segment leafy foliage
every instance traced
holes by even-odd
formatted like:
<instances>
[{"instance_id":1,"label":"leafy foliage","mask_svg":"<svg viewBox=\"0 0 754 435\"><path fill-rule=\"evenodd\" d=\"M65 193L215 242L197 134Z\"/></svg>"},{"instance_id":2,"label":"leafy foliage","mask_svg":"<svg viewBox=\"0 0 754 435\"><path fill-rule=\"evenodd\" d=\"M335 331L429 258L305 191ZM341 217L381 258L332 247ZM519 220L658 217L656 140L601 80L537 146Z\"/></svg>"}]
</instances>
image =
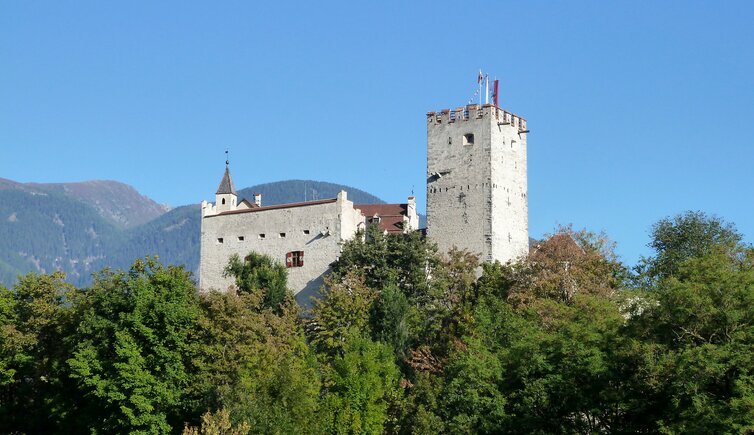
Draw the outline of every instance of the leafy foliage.
<instances>
[{"instance_id":1,"label":"leafy foliage","mask_svg":"<svg viewBox=\"0 0 754 435\"><path fill-rule=\"evenodd\" d=\"M656 255L649 258L643 258L636 269L640 277L651 282L674 275L682 264L687 260L704 256L716 250L722 250L733 255L740 253L743 248L741 235L732 224L728 223L717 217L710 217L699 211L689 211L676 216L664 218L653 225L649 246L655 250Z\"/></svg>"},{"instance_id":2,"label":"leafy foliage","mask_svg":"<svg viewBox=\"0 0 754 435\"><path fill-rule=\"evenodd\" d=\"M291 297L287 288L287 275L286 268L281 264L268 256L250 252L242 262L236 253L231 256L224 272L224 276L234 276L239 292L248 293L257 293L262 295L263 306L272 310L279 314L282 309L282 304Z\"/></svg>"},{"instance_id":3,"label":"leafy foliage","mask_svg":"<svg viewBox=\"0 0 754 435\"><path fill-rule=\"evenodd\" d=\"M76 344L68 363L71 373L87 402L79 417L107 432L166 432L186 420L187 390L191 384L190 354L193 350L191 333L196 328L199 311L198 300L188 274L180 268L164 267L150 258L136 261L128 273L104 271L97 277L85 303L81 308L81 321L74 337Z\"/></svg>"},{"instance_id":4,"label":"leafy foliage","mask_svg":"<svg viewBox=\"0 0 754 435\"><path fill-rule=\"evenodd\" d=\"M25 276L11 289L0 288L0 432L99 432L274 433L749 433L754 429L754 249L742 242L734 226L695 212L658 223L653 244L657 249L630 280L604 235L562 228L521 260L507 264L481 264L473 254L454 250L440 256L429 242L415 235L386 235L373 231L347 244L311 313L303 313L285 288L285 269L256 254L245 263L236 258L228 267L241 292L198 294L185 269L161 265L153 259L138 260L128 272L103 270L91 288L79 290L65 283L63 274Z\"/></svg>"},{"instance_id":5,"label":"leafy foliage","mask_svg":"<svg viewBox=\"0 0 754 435\"><path fill-rule=\"evenodd\" d=\"M381 434L388 417L388 407L391 397L397 393L399 372L395 365L393 355L389 347L380 343L375 343L365 338L351 338L345 345L342 354L335 357L326 373L326 390L323 400L322 418L324 432L342 434Z\"/></svg>"}]
</instances>

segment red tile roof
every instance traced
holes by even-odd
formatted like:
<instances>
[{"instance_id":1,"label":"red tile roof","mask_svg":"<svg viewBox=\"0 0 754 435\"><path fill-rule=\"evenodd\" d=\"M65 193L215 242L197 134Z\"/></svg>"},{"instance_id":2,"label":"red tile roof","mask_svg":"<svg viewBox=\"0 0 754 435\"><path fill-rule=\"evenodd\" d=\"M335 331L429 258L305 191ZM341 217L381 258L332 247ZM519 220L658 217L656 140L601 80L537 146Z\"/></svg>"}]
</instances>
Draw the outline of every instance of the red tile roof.
<instances>
[{"instance_id":1,"label":"red tile roof","mask_svg":"<svg viewBox=\"0 0 754 435\"><path fill-rule=\"evenodd\" d=\"M402 216L407 215L407 211L408 207L407 204L355 204L353 208L359 209L366 217L370 217L376 214L380 216Z\"/></svg>"},{"instance_id":2,"label":"red tile roof","mask_svg":"<svg viewBox=\"0 0 754 435\"><path fill-rule=\"evenodd\" d=\"M403 217L408 215L408 204L357 204L353 207L360 210L367 219L376 215L380 217L380 226L382 230L391 233L403 233Z\"/></svg>"}]
</instances>

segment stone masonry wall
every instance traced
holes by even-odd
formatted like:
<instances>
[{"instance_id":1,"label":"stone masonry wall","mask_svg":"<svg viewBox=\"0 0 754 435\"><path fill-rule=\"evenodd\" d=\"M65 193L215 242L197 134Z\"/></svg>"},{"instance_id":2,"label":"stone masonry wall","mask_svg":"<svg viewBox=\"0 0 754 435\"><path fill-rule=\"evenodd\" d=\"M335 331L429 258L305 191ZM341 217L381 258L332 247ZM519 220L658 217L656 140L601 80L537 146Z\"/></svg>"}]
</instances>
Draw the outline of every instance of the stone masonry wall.
<instances>
[{"instance_id":1,"label":"stone masonry wall","mask_svg":"<svg viewBox=\"0 0 754 435\"><path fill-rule=\"evenodd\" d=\"M479 254L483 261L507 261L527 253L528 247L528 219L526 165L526 133L518 134L527 125L523 119L490 105L482 106L470 105L465 108L428 113L427 118L428 156L427 167L427 224L429 236L443 252L454 246Z\"/></svg>"},{"instance_id":2,"label":"stone masonry wall","mask_svg":"<svg viewBox=\"0 0 754 435\"><path fill-rule=\"evenodd\" d=\"M200 288L204 291L215 289L223 291L233 284L233 279L221 276L231 254L237 254L242 258L252 251L270 256L285 265L287 252L304 250L304 266L288 268L288 285L302 305L309 306L311 297L317 293L331 264L339 255L342 241L353 237L364 218L342 191L337 201L311 205L208 216L202 218L201 239Z\"/></svg>"}]
</instances>

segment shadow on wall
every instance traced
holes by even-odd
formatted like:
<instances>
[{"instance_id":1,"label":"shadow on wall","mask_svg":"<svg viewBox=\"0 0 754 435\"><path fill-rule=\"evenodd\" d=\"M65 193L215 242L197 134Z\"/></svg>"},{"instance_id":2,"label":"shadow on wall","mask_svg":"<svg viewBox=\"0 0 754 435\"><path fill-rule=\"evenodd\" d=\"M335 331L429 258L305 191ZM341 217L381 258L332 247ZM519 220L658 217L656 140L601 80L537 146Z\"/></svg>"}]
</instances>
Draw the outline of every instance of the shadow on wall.
<instances>
[{"instance_id":1,"label":"shadow on wall","mask_svg":"<svg viewBox=\"0 0 754 435\"><path fill-rule=\"evenodd\" d=\"M324 283L325 273L314 279L309 281L301 291L294 296L297 302L303 310L306 315L310 314L310 312L313 306L313 298L319 299L321 296L320 289Z\"/></svg>"}]
</instances>

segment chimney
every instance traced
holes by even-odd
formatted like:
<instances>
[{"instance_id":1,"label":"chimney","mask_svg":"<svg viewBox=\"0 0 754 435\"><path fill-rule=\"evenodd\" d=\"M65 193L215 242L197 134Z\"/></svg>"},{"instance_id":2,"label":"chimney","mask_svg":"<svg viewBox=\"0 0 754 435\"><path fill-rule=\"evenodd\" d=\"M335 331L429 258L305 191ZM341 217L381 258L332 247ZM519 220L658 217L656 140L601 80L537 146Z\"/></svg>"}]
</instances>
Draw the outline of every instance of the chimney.
<instances>
[{"instance_id":1,"label":"chimney","mask_svg":"<svg viewBox=\"0 0 754 435\"><path fill-rule=\"evenodd\" d=\"M415 230L419 229L419 220L416 205L415 196L409 196L407 200L407 208L408 228L410 230Z\"/></svg>"},{"instance_id":2,"label":"chimney","mask_svg":"<svg viewBox=\"0 0 754 435\"><path fill-rule=\"evenodd\" d=\"M261 193L255 193L253 194L254 198L254 202L256 206L261 207L262 205L262 197Z\"/></svg>"}]
</instances>

